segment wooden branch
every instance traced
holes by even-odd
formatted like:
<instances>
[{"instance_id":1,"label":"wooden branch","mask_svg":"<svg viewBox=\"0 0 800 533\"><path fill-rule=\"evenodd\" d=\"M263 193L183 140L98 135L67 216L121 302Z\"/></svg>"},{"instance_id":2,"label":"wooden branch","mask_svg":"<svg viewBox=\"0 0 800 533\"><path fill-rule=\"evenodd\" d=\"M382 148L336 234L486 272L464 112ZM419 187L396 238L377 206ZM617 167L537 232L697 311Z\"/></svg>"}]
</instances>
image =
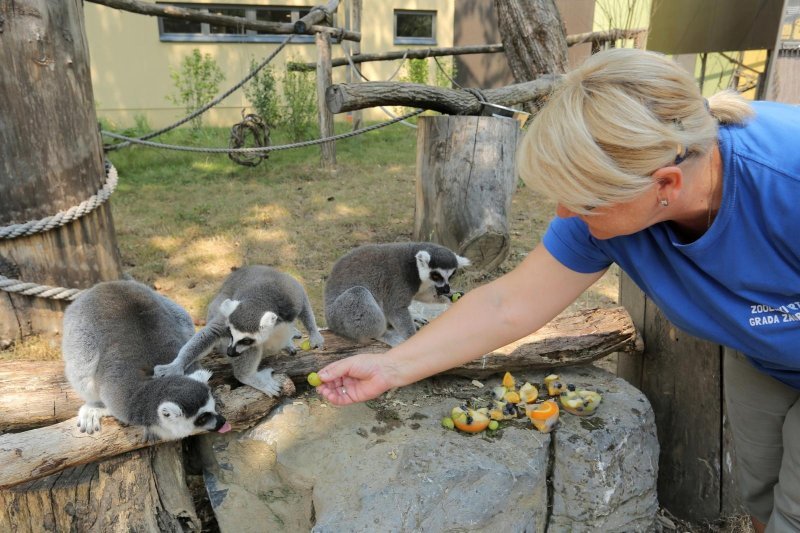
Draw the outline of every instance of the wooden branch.
<instances>
[{"instance_id":1,"label":"wooden branch","mask_svg":"<svg viewBox=\"0 0 800 533\"><path fill-rule=\"evenodd\" d=\"M144 15L172 18L197 22L201 22L246 29L262 31L274 34L313 34L321 32L331 34L340 40L361 41L361 34L327 26L315 25L308 25L304 32L297 32L293 23L278 23L252 20L241 17L206 13L196 9L148 3L137 0L87 0L90 2L121 10Z\"/></svg>"},{"instance_id":2,"label":"wooden branch","mask_svg":"<svg viewBox=\"0 0 800 533\"><path fill-rule=\"evenodd\" d=\"M638 338L630 317L622 307L608 309L597 309L559 316L536 332L463 367L449 370L445 373L480 377L488 373L506 370L541 369L587 363L613 352L640 353L643 348L637 344ZM83 402L72 390L65 377L61 360L37 362L8 362L0 364L0 431L19 431L72 419ZM365 346L358 346L324 329L325 350L299 351L296 355L266 358L262 365L274 368L275 372L287 375L296 382L304 382L308 373L319 369L331 362L359 353L383 353L389 348L378 342ZM213 354L201 362L202 366L212 371L211 385L215 387L223 386L234 387L238 384L231 374L231 368L223 356ZM230 393L243 394L243 390L251 390L256 397L264 396L247 387L241 387Z\"/></svg>"},{"instance_id":3,"label":"wooden branch","mask_svg":"<svg viewBox=\"0 0 800 533\"><path fill-rule=\"evenodd\" d=\"M326 103L331 112L338 113L379 106L402 106L422 108L448 114L476 115L481 113L483 106L478 98L473 94L464 90L444 88L421 84L397 82L365 82L350 84L334 84L327 90ZM510 85L502 88L482 90L482 93L489 102L505 106L538 100L550 94L561 75L544 75L533 81Z\"/></svg>"},{"instance_id":4,"label":"wooden branch","mask_svg":"<svg viewBox=\"0 0 800 533\"><path fill-rule=\"evenodd\" d=\"M91 435L80 433L75 417L57 424L19 433L10 433L0 436L0 489L5 489L23 482L46 476L67 468L101 460L126 452L153 445L143 441L144 433L141 427L123 426L110 416L102 419L102 431ZM280 397L269 397L251 387L241 386L232 390L227 384L214 390L219 412L224 416L235 430L247 429L265 416L281 401ZM296 392L293 383L285 375L276 377L283 380L282 396L291 396Z\"/></svg>"},{"instance_id":5,"label":"wooden branch","mask_svg":"<svg viewBox=\"0 0 800 533\"><path fill-rule=\"evenodd\" d=\"M396 60L405 58L410 59L422 59L430 57L434 57L492 53L503 53L505 49L502 43L481 45L471 45L455 47L442 47L396 51L377 53L352 55L351 60L356 64L367 62ZM647 30L641 29L611 29L613 30L582 33L566 36L567 46L573 46L585 43L595 43L599 44L625 38L631 40ZM287 69L293 71L310 71L316 68L316 63L301 63L291 62L287 64ZM331 61L331 67L344 66L350 64L346 58L336 58Z\"/></svg>"},{"instance_id":6,"label":"wooden branch","mask_svg":"<svg viewBox=\"0 0 800 533\"><path fill-rule=\"evenodd\" d=\"M329 0L326 6L317 6L314 8L306 15L294 23L294 27L295 33L302 34L306 33L309 27L321 23L328 25L330 25L332 20L332 15L336 10L338 8L339 0Z\"/></svg>"}]
</instances>

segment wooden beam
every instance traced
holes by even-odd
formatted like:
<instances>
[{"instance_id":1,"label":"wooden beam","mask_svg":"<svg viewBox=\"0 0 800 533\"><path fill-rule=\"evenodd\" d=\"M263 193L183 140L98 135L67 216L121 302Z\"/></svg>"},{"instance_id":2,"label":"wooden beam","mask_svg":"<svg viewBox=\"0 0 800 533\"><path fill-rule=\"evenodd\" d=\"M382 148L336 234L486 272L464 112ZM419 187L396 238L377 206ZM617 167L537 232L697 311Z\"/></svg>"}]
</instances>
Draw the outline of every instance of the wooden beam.
<instances>
[{"instance_id":1,"label":"wooden beam","mask_svg":"<svg viewBox=\"0 0 800 533\"><path fill-rule=\"evenodd\" d=\"M379 53L352 55L353 63L357 64L366 62L395 60L400 59L422 59L430 57L434 57L491 53L503 53L505 49L502 43L481 45L472 45L456 47L442 47L419 49L412 49ZM607 31L589 32L567 36L567 46L573 46L585 43L596 43L600 44L610 41L621 39L633 39L647 30L641 29L613 29ZM288 70L299 71L310 71L315 69L316 63L298 63L292 62L287 64ZM346 58L337 58L332 60L332 67L343 66L350 64ZM360 29L354 25L356 32L360 34Z\"/></svg>"},{"instance_id":2,"label":"wooden beam","mask_svg":"<svg viewBox=\"0 0 800 533\"><path fill-rule=\"evenodd\" d=\"M293 23L278 23L252 20L241 17L218 15L203 12L197 9L149 3L136 0L86 0L90 2L121 10L144 15L172 18L197 22L202 22L268 32L274 34L313 34L321 32L331 34L340 40L361 41L361 35L338 28L318 25L309 25L304 32L297 32Z\"/></svg>"},{"instance_id":3,"label":"wooden beam","mask_svg":"<svg viewBox=\"0 0 800 533\"><path fill-rule=\"evenodd\" d=\"M338 7L339 0L329 0L326 6L316 6L306 15L294 23L295 33L302 34L307 33L309 28L320 23L330 26L332 23L332 16Z\"/></svg>"},{"instance_id":4,"label":"wooden beam","mask_svg":"<svg viewBox=\"0 0 800 533\"><path fill-rule=\"evenodd\" d=\"M321 138L326 138L334 135L334 121L332 113L325 103L327 89L332 85L331 52L331 42L330 35L320 32L315 34L315 42L317 46L317 57L316 90L318 106L318 120ZM335 142L330 141L320 144L322 167L328 170L335 170L336 160Z\"/></svg>"},{"instance_id":5,"label":"wooden beam","mask_svg":"<svg viewBox=\"0 0 800 533\"><path fill-rule=\"evenodd\" d=\"M364 82L356 84L334 84L327 90L326 103L331 112L338 113L379 106L401 106L422 108L448 114L478 115L484 108L475 95L464 90L445 88L421 84L398 82ZM496 89L486 89L481 92L489 102L505 106L537 100L550 94L556 83L560 79L560 75L545 75L533 81L508 86Z\"/></svg>"},{"instance_id":6,"label":"wooden beam","mask_svg":"<svg viewBox=\"0 0 800 533\"><path fill-rule=\"evenodd\" d=\"M8 433L0 436L0 489L5 489L21 483L49 475L67 468L101 460L127 452L153 445L144 441L144 433L141 427L124 426L111 417L105 417L102 421L102 431L91 435L79 432L75 417L57 424L19 433ZM246 429L264 417L281 401L281 397L269 397L251 387L241 386L233 390L227 385L214 390L219 410L235 430ZM288 376L275 376L283 381L282 396L292 396L296 390Z\"/></svg>"}]
</instances>

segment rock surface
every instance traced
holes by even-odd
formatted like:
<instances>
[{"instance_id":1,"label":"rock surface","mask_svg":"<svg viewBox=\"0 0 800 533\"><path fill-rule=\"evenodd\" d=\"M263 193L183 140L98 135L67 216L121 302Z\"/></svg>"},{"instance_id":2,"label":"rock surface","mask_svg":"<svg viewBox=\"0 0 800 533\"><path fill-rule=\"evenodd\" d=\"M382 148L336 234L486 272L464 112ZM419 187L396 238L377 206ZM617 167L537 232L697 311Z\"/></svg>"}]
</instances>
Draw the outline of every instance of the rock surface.
<instances>
[{"instance_id":1,"label":"rock surface","mask_svg":"<svg viewBox=\"0 0 800 533\"><path fill-rule=\"evenodd\" d=\"M312 390L286 403L253 429L241 434L206 434L199 439L207 489L221 531L528 531L643 531L652 530L657 510L656 489L658 447L652 410L641 392L609 373L591 366L559 370L564 381L599 391L604 399L594 416L578 417L562 412L560 426L550 435L539 433L524 419L503 423L496 433L471 435L443 429L439 422L452 408L472 398L486 399L500 378L486 381L482 389L467 379L438 377L407 387L366 404L337 408L322 403ZM545 374L516 375L518 382L541 383Z\"/></svg>"}]
</instances>

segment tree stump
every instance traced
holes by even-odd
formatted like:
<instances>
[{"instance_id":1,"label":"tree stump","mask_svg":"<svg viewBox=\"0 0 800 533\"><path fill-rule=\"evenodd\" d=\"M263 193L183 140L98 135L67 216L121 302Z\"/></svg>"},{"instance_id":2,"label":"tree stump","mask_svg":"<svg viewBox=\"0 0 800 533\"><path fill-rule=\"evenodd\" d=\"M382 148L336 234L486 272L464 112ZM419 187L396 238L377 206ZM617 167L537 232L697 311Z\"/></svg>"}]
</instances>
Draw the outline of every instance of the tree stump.
<instances>
[{"instance_id":1,"label":"tree stump","mask_svg":"<svg viewBox=\"0 0 800 533\"><path fill-rule=\"evenodd\" d=\"M494 269L507 257L510 244L508 217L513 193L516 187L515 157L519 131L518 122L512 119L487 116L443 116L420 117L418 124L416 178L416 207L414 236L416 240L437 242L470 259L476 268L486 271Z\"/></svg>"},{"instance_id":2,"label":"tree stump","mask_svg":"<svg viewBox=\"0 0 800 533\"><path fill-rule=\"evenodd\" d=\"M201 531L201 523L196 514L190 493L186 485L180 442L170 442L152 448L130 452L102 462L83 465L0 492L0 530L12 532L65 531L157 531L181 533L185 531Z\"/></svg>"}]
</instances>

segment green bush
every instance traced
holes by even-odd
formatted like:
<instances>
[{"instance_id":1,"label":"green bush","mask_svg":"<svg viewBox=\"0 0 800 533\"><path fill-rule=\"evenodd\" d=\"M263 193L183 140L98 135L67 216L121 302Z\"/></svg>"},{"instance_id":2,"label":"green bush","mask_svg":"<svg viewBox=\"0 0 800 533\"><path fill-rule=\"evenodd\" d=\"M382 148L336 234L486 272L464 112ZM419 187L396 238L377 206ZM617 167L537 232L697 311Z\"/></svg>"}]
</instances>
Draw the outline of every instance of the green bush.
<instances>
[{"instance_id":1,"label":"green bush","mask_svg":"<svg viewBox=\"0 0 800 533\"><path fill-rule=\"evenodd\" d=\"M166 97L170 101L179 105L183 105L187 113L190 114L201 108L212 100L219 90L219 85L226 78L214 59L210 54L201 55L199 49L194 49L189 56L183 58L180 70L171 69L171 77L178 93ZM193 129L197 130L202 127L202 115L194 118L191 122Z\"/></svg>"},{"instance_id":2,"label":"green bush","mask_svg":"<svg viewBox=\"0 0 800 533\"><path fill-rule=\"evenodd\" d=\"M280 107L279 98L277 92L277 82L272 66L266 66L247 83L245 87L245 95L258 115L263 119L268 126L275 127L280 121ZM258 64L256 61L251 59L250 70L254 70Z\"/></svg>"},{"instance_id":3,"label":"green bush","mask_svg":"<svg viewBox=\"0 0 800 533\"><path fill-rule=\"evenodd\" d=\"M455 80L457 73L457 68L454 57L438 58L438 64L435 71L435 82L437 86L445 88L453 88L450 79Z\"/></svg>"},{"instance_id":4,"label":"green bush","mask_svg":"<svg viewBox=\"0 0 800 533\"><path fill-rule=\"evenodd\" d=\"M318 109L316 99L316 88L314 74L310 72L300 72L287 70L283 80L283 100L281 108L281 124L290 136L293 142L305 140L318 136L317 117Z\"/></svg>"},{"instance_id":5,"label":"green bush","mask_svg":"<svg viewBox=\"0 0 800 533\"><path fill-rule=\"evenodd\" d=\"M408 59L405 66L406 74L400 79L403 81L421 84L428 84L429 68L427 58L421 58L419 59Z\"/></svg>"}]
</instances>

